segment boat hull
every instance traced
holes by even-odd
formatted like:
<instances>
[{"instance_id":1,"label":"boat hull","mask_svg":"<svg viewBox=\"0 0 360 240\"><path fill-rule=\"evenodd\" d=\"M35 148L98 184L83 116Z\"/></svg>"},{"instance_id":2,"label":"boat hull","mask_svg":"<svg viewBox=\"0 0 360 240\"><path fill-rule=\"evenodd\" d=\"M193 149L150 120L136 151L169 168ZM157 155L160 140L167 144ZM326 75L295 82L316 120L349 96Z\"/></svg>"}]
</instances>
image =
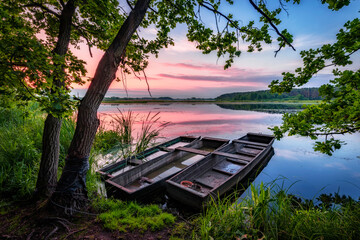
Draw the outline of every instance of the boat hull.
<instances>
[{"instance_id":1,"label":"boat hull","mask_svg":"<svg viewBox=\"0 0 360 240\"><path fill-rule=\"evenodd\" d=\"M204 138L192 142L185 147L181 147L177 148L173 151L137 166L123 173L109 179L104 182L107 190L108 196L129 200L147 201L152 195L165 189L165 181L183 169L202 159L205 156L210 154L210 152L203 149L213 148L215 150L219 149L227 144L230 141L225 139ZM164 169L163 173L160 169ZM158 171L160 173L156 175Z\"/></svg>"},{"instance_id":2,"label":"boat hull","mask_svg":"<svg viewBox=\"0 0 360 240\"><path fill-rule=\"evenodd\" d=\"M271 137L265 141L255 141L253 137L252 143L249 138L243 137L241 141L247 141L247 143L239 143L235 140L231 143L216 151L210 155L166 181L166 190L169 196L173 199L189 206L193 208L200 209L206 206L212 200L216 201L220 196L233 189L238 187L239 182L244 182L251 172L255 171L268 162L274 153L272 146L274 137ZM197 185L197 189L190 188L181 184L184 181L189 181ZM259 146L266 143L266 146Z\"/></svg>"}]
</instances>

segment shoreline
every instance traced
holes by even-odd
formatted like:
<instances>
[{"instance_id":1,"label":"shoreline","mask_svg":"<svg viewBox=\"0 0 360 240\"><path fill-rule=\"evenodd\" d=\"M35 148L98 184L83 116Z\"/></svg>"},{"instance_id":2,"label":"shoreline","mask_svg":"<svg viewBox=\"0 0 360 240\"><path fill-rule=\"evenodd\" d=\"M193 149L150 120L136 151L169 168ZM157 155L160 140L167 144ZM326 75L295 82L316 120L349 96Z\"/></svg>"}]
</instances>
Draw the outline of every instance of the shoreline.
<instances>
[{"instance_id":1,"label":"shoreline","mask_svg":"<svg viewBox=\"0 0 360 240\"><path fill-rule=\"evenodd\" d=\"M231 104L235 105L252 104L295 104L293 105L306 104L308 105L313 104L318 104L322 101L320 100L313 100L297 101L293 100L275 101L243 101L239 102L231 101L199 100L145 100L116 100L112 101L110 100L106 100L101 103L105 105L110 104L149 104L153 103L166 104L180 103L185 104Z\"/></svg>"}]
</instances>

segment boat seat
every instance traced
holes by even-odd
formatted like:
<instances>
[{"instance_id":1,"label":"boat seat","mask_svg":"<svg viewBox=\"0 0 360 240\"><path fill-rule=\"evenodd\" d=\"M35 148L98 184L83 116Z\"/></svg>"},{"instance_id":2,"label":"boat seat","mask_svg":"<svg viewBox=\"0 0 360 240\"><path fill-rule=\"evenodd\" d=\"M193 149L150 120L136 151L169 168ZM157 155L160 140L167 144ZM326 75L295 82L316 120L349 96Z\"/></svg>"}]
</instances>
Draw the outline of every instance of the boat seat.
<instances>
[{"instance_id":1,"label":"boat seat","mask_svg":"<svg viewBox=\"0 0 360 240\"><path fill-rule=\"evenodd\" d=\"M175 149L188 152L200 155L207 155L211 152L202 150L192 148L184 147L178 147Z\"/></svg>"},{"instance_id":2,"label":"boat seat","mask_svg":"<svg viewBox=\"0 0 360 240\"><path fill-rule=\"evenodd\" d=\"M216 152L213 152L213 154L220 155L225 157L238 159L248 162L250 162L250 160L238 154L235 154L223 152L214 151Z\"/></svg>"},{"instance_id":3,"label":"boat seat","mask_svg":"<svg viewBox=\"0 0 360 240\"><path fill-rule=\"evenodd\" d=\"M200 180L195 179L193 182L197 184L199 184L207 188L212 189L213 189L213 186L211 186L205 183Z\"/></svg>"},{"instance_id":4,"label":"boat seat","mask_svg":"<svg viewBox=\"0 0 360 240\"><path fill-rule=\"evenodd\" d=\"M240 150L236 152L239 154L241 154L249 156L254 157L257 155L258 155L258 153L254 153Z\"/></svg>"},{"instance_id":5,"label":"boat seat","mask_svg":"<svg viewBox=\"0 0 360 240\"><path fill-rule=\"evenodd\" d=\"M268 145L269 144L255 142L243 140L236 139L232 141L234 142L241 143L250 145L254 145L258 146L267 147Z\"/></svg>"},{"instance_id":6,"label":"boat seat","mask_svg":"<svg viewBox=\"0 0 360 240\"><path fill-rule=\"evenodd\" d=\"M245 165L249 163L248 161L240 160L242 159L227 158L226 160L230 162L232 162L238 164Z\"/></svg>"},{"instance_id":7,"label":"boat seat","mask_svg":"<svg viewBox=\"0 0 360 240\"><path fill-rule=\"evenodd\" d=\"M231 173L216 167L213 167L212 170L217 172L225 174L230 176L234 174L232 173Z\"/></svg>"}]
</instances>

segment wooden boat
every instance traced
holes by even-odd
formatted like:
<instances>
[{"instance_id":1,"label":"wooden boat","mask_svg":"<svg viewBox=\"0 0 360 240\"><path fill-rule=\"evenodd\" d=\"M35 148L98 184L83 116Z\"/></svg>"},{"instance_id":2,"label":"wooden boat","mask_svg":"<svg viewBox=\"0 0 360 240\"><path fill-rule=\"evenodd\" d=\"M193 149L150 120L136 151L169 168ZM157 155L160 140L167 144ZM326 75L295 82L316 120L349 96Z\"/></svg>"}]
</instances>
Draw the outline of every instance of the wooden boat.
<instances>
[{"instance_id":1,"label":"wooden boat","mask_svg":"<svg viewBox=\"0 0 360 240\"><path fill-rule=\"evenodd\" d=\"M176 147L185 147L189 144L196 140L200 139L200 137L190 136L181 136L170 140L148 149L138 154L125 159L122 159L106 166L97 171L103 179L108 179L128 170L136 166L172 151L174 151Z\"/></svg>"},{"instance_id":2,"label":"wooden boat","mask_svg":"<svg viewBox=\"0 0 360 240\"><path fill-rule=\"evenodd\" d=\"M118 198L145 201L156 192L164 189L164 184L166 180L188 166L195 163L213 151L225 146L230 141L225 139L207 138L206 137L199 140L196 140L183 147L178 147L173 151L137 166L127 171L105 181L108 196L113 196Z\"/></svg>"},{"instance_id":3,"label":"wooden boat","mask_svg":"<svg viewBox=\"0 0 360 240\"><path fill-rule=\"evenodd\" d=\"M220 196L234 187L248 175L255 167L259 167L263 161L266 162L272 157L273 153L272 145L274 141L274 137L269 135L250 133L219 149L166 181L166 190L170 197L182 203L194 208L200 208L206 205L211 198L216 199Z\"/></svg>"}]
</instances>

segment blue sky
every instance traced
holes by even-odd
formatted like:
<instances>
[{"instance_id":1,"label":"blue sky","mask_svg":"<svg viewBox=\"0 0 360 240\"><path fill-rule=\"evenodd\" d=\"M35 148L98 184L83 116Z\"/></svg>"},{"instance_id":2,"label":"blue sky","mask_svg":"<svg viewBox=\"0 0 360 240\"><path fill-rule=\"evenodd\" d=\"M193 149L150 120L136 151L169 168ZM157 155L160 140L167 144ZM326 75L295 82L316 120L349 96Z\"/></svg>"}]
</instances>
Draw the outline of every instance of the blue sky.
<instances>
[{"instance_id":1,"label":"blue sky","mask_svg":"<svg viewBox=\"0 0 360 240\"><path fill-rule=\"evenodd\" d=\"M195 43L188 42L186 38L186 26L180 25L170 33L175 42L175 46L161 50L158 58L151 57L146 72L148 78L152 96L156 97L163 96L168 96L176 98L191 97L215 97L224 93L262 90L267 89L268 84L275 79L281 79L281 73L285 71L292 71L301 65L300 51L318 47L326 43L335 42L336 34L346 21L359 17L360 1L352 1L351 5L336 12L329 9L318 0L303 0L300 5L287 4L288 16L284 11L281 15L282 22L279 26L280 30L287 28L294 36L294 45L296 52L289 48L284 49L274 58L274 52L277 48L276 41L271 45L263 45L263 52L246 53L246 44L240 41L241 58L236 58L232 68L223 71L224 58L218 59L215 53L204 55L197 49ZM127 95L123 83L115 82L111 87L107 96L130 97L149 97L145 80L141 81L129 75L126 80ZM238 19L242 20L244 24L253 19L258 19L259 15L247 1L235 1L234 6L220 8L220 11L232 13ZM88 64L89 77L92 76L102 54L101 50L93 50L94 56L91 60L86 54L87 50L85 47L75 53L84 57ZM331 79L331 68L317 74L306 87L318 86ZM214 15L203 8L202 13L202 20L215 28ZM151 38L156 32L156 28L142 29L141 33ZM358 63L360 59L359 54L353 56L355 64L349 68L359 68ZM74 89L73 93L82 96L87 89ZM267 1L273 3L275 8L279 5L278 1Z\"/></svg>"}]
</instances>

